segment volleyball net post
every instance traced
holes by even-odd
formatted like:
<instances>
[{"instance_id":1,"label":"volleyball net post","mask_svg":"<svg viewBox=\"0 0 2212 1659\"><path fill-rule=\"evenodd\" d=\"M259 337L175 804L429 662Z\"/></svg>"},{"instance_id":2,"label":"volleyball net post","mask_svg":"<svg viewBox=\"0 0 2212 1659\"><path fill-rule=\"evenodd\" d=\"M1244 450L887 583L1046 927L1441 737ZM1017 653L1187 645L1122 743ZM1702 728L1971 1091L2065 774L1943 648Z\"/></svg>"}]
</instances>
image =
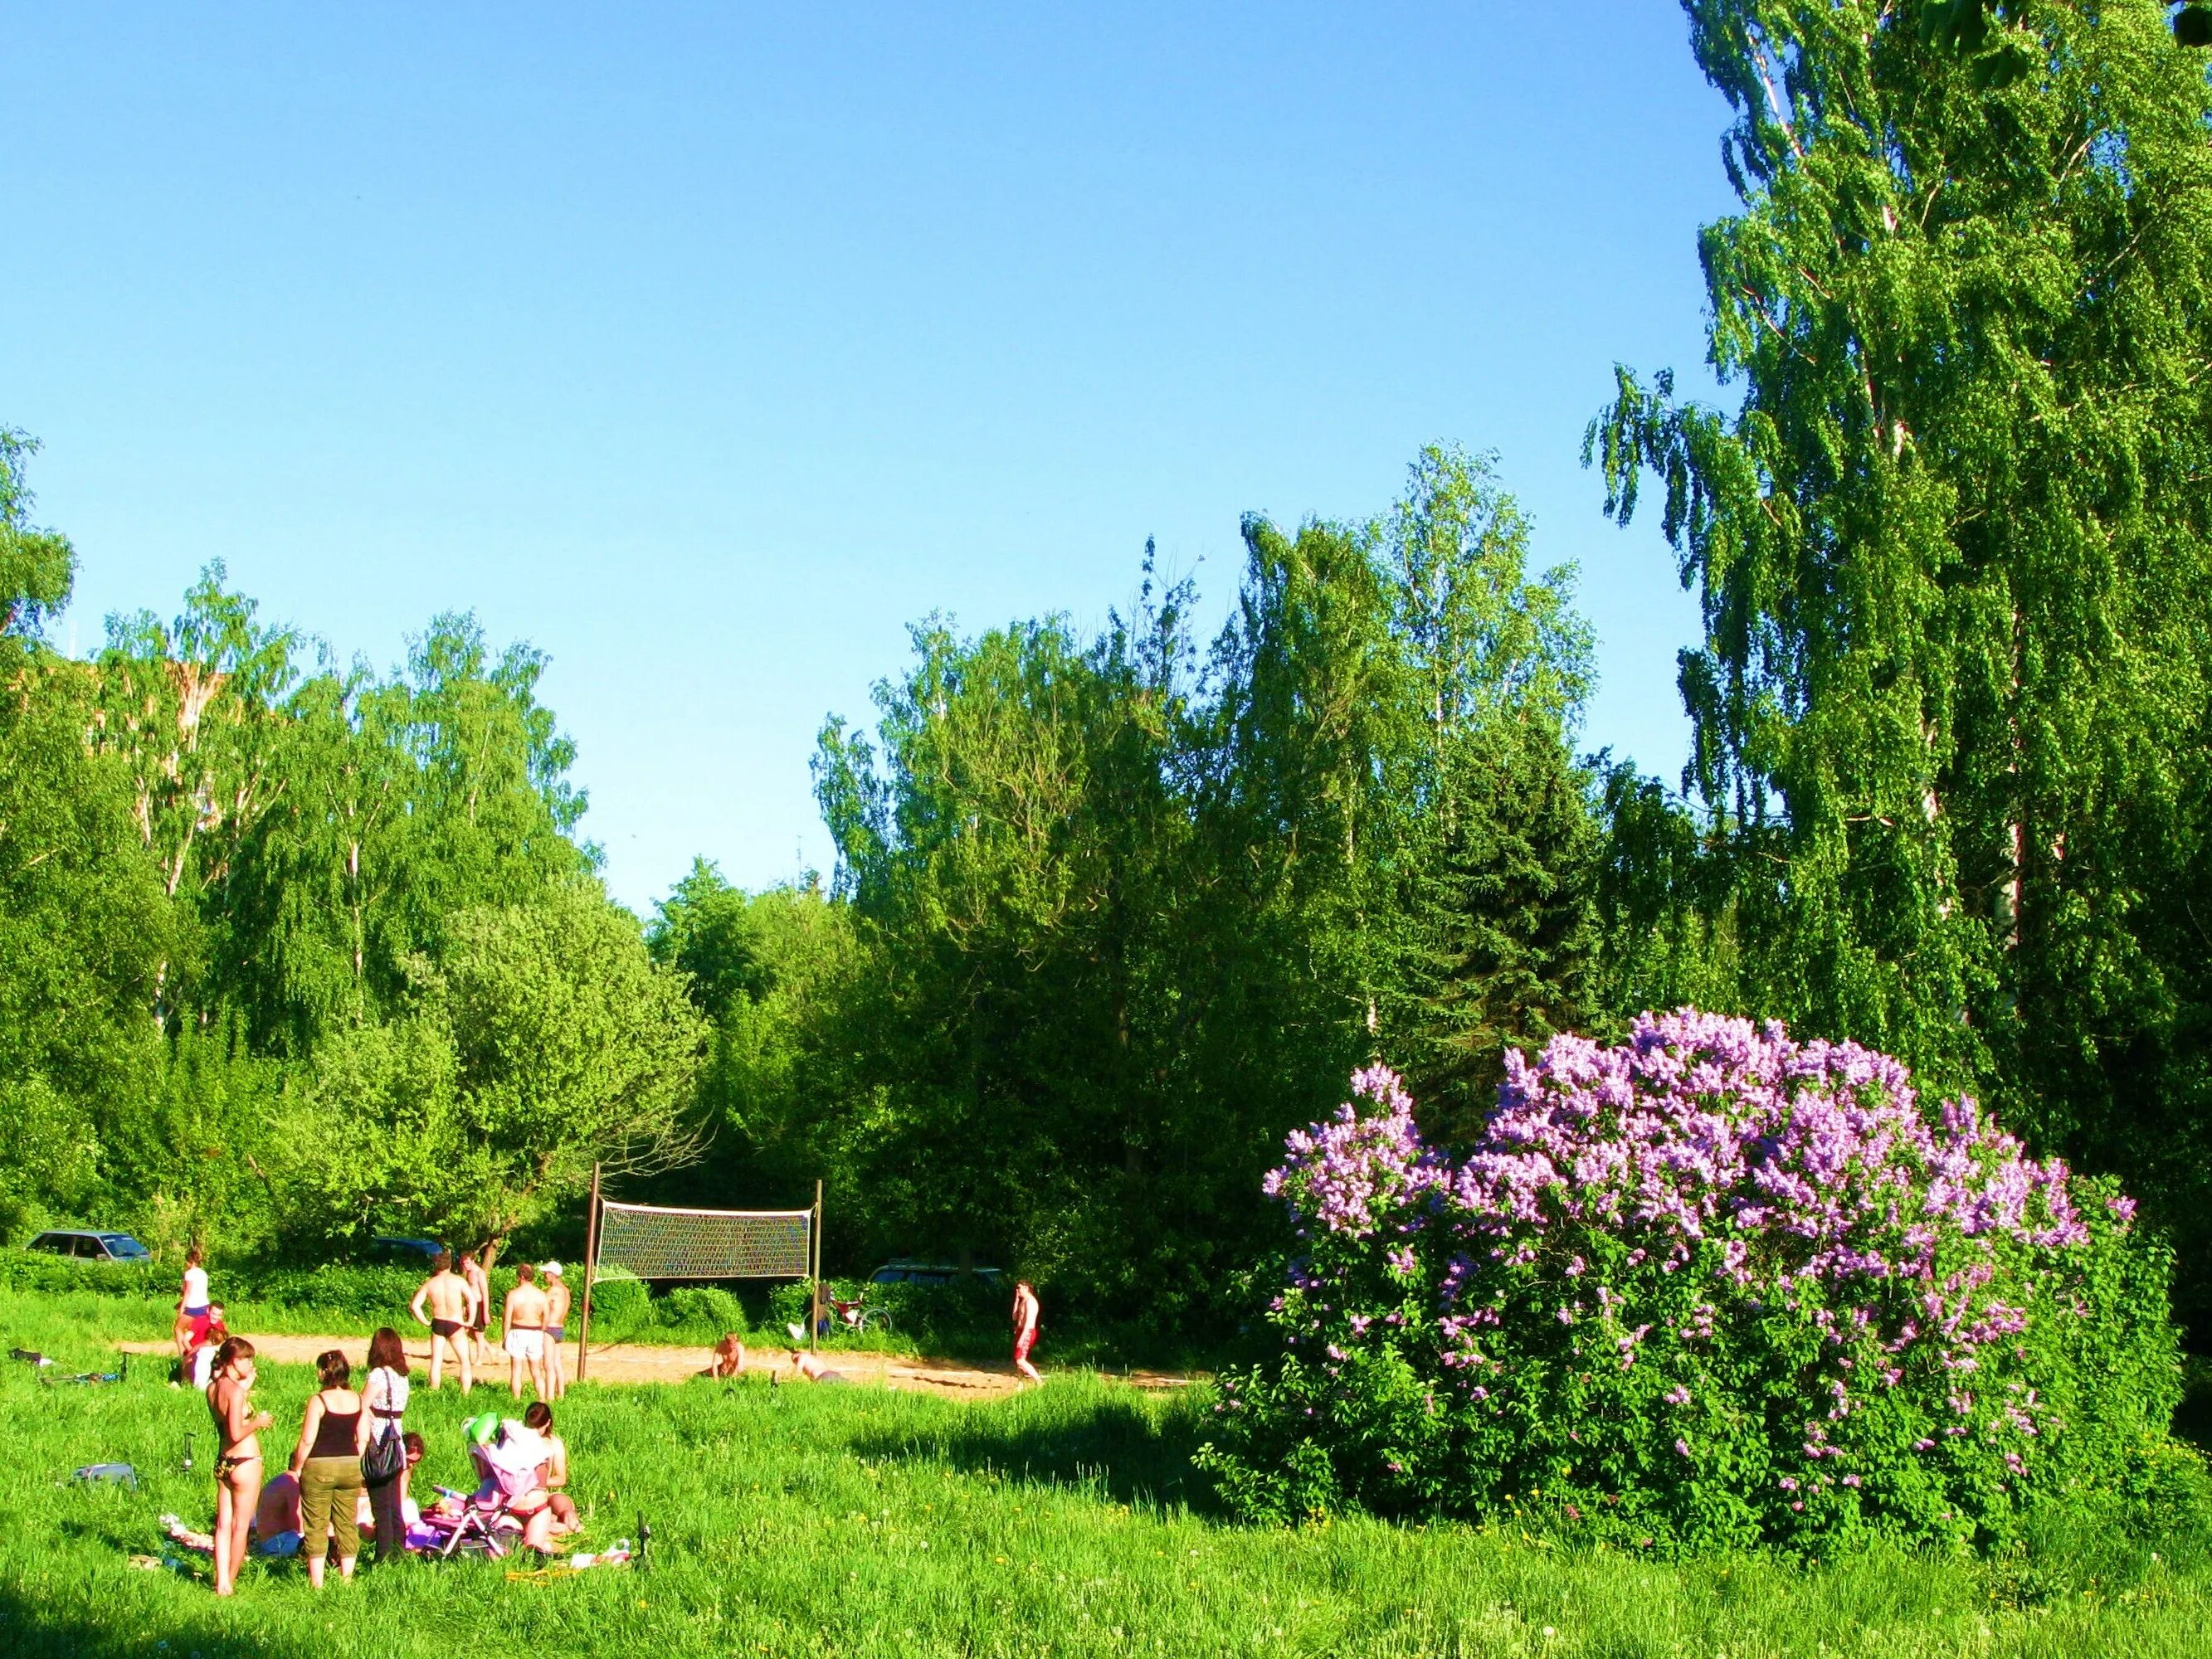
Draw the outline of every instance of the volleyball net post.
<instances>
[{"instance_id":1,"label":"volleyball net post","mask_svg":"<svg viewBox=\"0 0 2212 1659\"><path fill-rule=\"evenodd\" d=\"M605 1196L595 1166L587 1229L582 1307L580 1316L577 1380L585 1380L588 1364L588 1340L594 1285L604 1273L639 1279L796 1279L812 1283L813 1326L819 1326L822 1191L819 1182L812 1206L788 1211L708 1210L621 1203Z\"/></svg>"}]
</instances>

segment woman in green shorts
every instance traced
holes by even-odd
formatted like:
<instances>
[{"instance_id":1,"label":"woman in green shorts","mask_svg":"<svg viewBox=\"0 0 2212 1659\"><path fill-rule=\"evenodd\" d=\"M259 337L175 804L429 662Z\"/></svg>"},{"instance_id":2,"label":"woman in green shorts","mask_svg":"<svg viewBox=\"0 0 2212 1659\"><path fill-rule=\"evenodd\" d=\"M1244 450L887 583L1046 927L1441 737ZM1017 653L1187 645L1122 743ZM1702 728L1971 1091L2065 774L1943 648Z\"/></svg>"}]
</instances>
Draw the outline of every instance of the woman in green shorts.
<instances>
[{"instance_id":1,"label":"woman in green shorts","mask_svg":"<svg viewBox=\"0 0 2212 1659\"><path fill-rule=\"evenodd\" d=\"M370 1424L361 1397L349 1387L351 1366L342 1352L333 1349L319 1356L316 1363L321 1386L308 1404L289 1468L300 1482L304 1553L310 1585L321 1589L332 1528L336 1528L340 1577L352 1577L360 1547L358 1506L364 1486L359 1461L368 1442Z\"/></svg>"}]
</instances>

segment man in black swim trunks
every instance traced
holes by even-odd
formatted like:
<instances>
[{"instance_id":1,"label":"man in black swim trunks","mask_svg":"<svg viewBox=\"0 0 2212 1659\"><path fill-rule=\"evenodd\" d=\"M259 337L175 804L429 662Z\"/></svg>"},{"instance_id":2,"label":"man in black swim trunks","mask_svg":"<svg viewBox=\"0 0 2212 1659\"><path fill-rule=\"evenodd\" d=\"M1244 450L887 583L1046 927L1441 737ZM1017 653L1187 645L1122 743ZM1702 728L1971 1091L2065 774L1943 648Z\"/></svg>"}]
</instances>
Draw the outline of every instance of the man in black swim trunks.
<instances>
[{"instance_id":1,"label":"man in black swim trunks","mask_svg":"<svg viewBox=\"0 0 2212 1659\"><path fill-rule=\"evenodd\" d=\"M441 1385L442 1357L451 1352L458 1368L464 1396L472 1389L473 1372L469 1331L475 1316L475 1293L465 1279L453 1271L450 1254L441 1250L434 1259L434 1273L417 1290L410 1308L416 1322L428 1325L433 1332L428 1385L434 1391Z\"/></svg>"}]
</instances>

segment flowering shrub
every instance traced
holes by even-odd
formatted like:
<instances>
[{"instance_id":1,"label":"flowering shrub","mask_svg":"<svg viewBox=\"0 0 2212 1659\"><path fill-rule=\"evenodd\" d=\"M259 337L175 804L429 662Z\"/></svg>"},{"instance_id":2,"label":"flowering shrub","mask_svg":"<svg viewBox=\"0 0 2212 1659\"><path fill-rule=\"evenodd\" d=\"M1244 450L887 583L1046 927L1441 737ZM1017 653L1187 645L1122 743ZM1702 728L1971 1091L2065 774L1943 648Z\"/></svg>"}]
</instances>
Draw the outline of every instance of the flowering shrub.
<instances>
[{"instance_id":1,"label":"flowering shrub","mask_svg":"<svg viewBox=\"0 0 2212 1659\"><path fill-rule=\"evenodd\" d=\"M1379 1066L1353 1078L1354 1103L1293 1136L1266 1188L1288 1205L1304 1250L1269 1313L1285 1346L1277 1361L1224 1379L1216 1437L1200 1455L1233 1505L1249 1516L1293 1520L1351 1504L1388 1513L1496 1517L1536 1510L1557 1524L1633 1546L1780 1544L1814 1551L1865 1536L1990 1547L2010 1540L2039 1504L2101 1502L2143 1486L2145 1460L2171 1463L2166 1433L2179 1385L2162 1252L2134 1236L2130 1200L2024 1152L1964 1098L1925 1109L1898 1061L1850 1043L1794 1042L1782 1029L1690 1011L1641 1019L1620 1047L1563 1035L1533 1065L1514 1054L1481 1139L1463 1159L1425 1147L1400 1080Z\"/></svg>"}]
</instances>

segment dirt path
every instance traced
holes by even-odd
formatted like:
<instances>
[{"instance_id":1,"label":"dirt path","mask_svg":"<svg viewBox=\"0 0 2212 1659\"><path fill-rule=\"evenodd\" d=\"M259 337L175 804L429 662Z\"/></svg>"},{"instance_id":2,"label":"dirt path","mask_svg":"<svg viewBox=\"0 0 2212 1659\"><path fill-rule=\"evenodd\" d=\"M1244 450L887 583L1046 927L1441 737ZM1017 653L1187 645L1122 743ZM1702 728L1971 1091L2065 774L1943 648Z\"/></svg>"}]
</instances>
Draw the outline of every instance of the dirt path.
<instances>
[{"instance_id":1,"label":"dirt path","mask_svg":"<svg viewBox=\"0 0 2212 1659\"><path fill-rule=\"evenodd\" d=\"M823 1358L850 1381L967 1401L994 1400L1016 1392L1019 1380L1011 1372L960 1362L835 1350ZM678 1383L706 1370L708 1349L594 1342L589 1356L588 1383ZM260 1358L278 1364L312 1364L316 1354L336 1346L358 1363L367 1346L366 1337L244 1334L250 1336ZM748 1371L774 1372L787 1382L791 1371L782 1349L748 1349ZM1144 1389L1184 1387L1188 1378L1139 1370L1122 1380ZM490 1364L478 1379L506 1389L507 1374L506 1357L495 1350ZM430 1344L427 1336L404 1343L411 1365L428 1366ZM126 1353L166 1355L173 1351L165 1342L127 1342L118 1345ZM577 1374L577 1345L570 1341L562 1350L571 1379Z\"/></svg>"}]
</instances>

